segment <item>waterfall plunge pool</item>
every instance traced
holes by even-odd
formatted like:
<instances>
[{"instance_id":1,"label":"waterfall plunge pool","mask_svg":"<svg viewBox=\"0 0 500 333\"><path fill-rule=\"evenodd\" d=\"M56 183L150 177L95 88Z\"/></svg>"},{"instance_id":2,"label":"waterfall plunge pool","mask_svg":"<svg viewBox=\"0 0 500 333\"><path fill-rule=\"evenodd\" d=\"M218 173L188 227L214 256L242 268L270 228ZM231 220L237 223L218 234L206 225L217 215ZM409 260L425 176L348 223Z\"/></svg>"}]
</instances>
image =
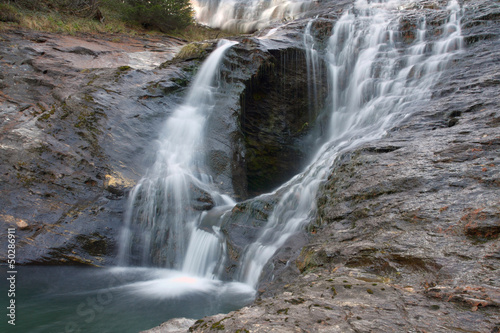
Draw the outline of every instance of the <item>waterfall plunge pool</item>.
<instances>
[{"instance_id":1,"label":"waterfall plunge pool","mask_svg":"<svg viewBox=\"0 0 500 333\"><path fill-rule=\"evenodd\" d=\"M18 268L16 279L16 326L8 325L6 320L1 320L0 332L60 333L95 332L103 333L130 332L136 333L154 327L172 318L183 317L196 319L219 313L227 313L249 304L254 300L255 291L246 284L207 279L188 275L178 271L154 268L136 268L130 267L102 268L50 266L26 266ZM1 290L8 290L8 280L2 279L0 283ZM7 267L1 266L2 276L7 276ZM2 306L5 309L9 300L3 297Z\"/></svg>"}]
</instances>

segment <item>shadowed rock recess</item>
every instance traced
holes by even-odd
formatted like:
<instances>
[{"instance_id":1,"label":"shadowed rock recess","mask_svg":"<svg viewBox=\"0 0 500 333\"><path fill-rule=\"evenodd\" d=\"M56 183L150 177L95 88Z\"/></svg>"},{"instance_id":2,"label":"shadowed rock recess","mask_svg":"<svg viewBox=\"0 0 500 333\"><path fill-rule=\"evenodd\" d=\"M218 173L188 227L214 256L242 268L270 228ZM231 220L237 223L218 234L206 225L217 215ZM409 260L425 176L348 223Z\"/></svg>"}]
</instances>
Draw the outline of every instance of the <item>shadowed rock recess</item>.
<instances>
[{"instance_id":1,"label":"shadowed rock recess","mask_svg":"<svg viewBox=\"0 0 500 333\"><path fill-rule=\"evenodd\" d=\"M500 167L500 4L496 0L459 0L463 8L462 31L465 46L432 89L431 101L417 105L410 116L378 140L339 155L317 195L317 212L310 224L279 249L262 275L257 299L252 305L230 313L195 320L174 319L151 332L297 332L500 332ZM155 140L162 123L179 105L202 60L215 48L216 40L191 45L173 38L122 38L107 40L22 31L0 32L0 220L0 247L5 248L7 227L17 227L17 261L21 264L78 264L102 266L114 264L127 195L154 160ZM318 103L311 111L308 96L308 75L302 34L310 18L315 18L312 28L319 50L325 49L334 24L353 1L318 1L304 19L288 22L275 34L265 38L266 31L235 38L239 43L227 52L220 71L222 79L206 129L207 166L219 191L242 201L233 208L232 219L220 228L228 238L228 261L224 278L233 277L244 246L252 242L279 199L272 195L246 200L274 189L302 170L321 137L329 103L326 65L322 64L322 75L317 79ZM401 19L401 49L412 44L418 33L417 13L425 15L430 36L439 36L445 18L441 9L448 1L412 1L403 9L409 13ZM201 199L200 210L210 210L211 204ZM0 260L6 261L4 250Z\"/></svg>"}]
</instances>

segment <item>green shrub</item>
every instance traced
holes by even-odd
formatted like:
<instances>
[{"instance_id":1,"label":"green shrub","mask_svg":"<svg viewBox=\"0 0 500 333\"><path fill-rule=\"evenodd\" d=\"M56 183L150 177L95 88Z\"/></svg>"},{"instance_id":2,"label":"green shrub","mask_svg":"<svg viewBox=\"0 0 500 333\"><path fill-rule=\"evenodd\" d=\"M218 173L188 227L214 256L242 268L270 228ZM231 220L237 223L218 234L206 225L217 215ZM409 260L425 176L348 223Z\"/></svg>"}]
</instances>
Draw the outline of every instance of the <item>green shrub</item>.
<instances>
[{"instance_id":1,"label":"green shrub","mask_svg":"<svg viewBox=\"0 0 500 333\"><path fill-rule=\"evenodd\" d=\"M19 20L17 10L12 6L8 4L6 4L0 3L0 21L3 22L14 22L19 23Z\"/></svg>"},{"instance_id":2,"label":"green shrub","mask_svg":"<svg viewBox=\"0 0 500 333\"><path fill-rule=\"evenodd\" d=\"M133 31L141 31L145 28L152 29L179 35L183 38L192 38L198 40L196 34L205 33L205 28L199 28L194 25L194 13L189 0L0 0L0 22L16 22L22 26L30 29L72 33L80 31L91 31L95 30L108 32ZM103 24L99 25L95 20L99 20ZM212 32L210 36L216 34Z\"/></svg>"},{"instance_id":3,"label":"green shrub","mask_svg":"<svg viewBox=\"0 0 500 333\"><path fill-rule=\"evenodd\" d=\"M96 18L100 19L101 15L99 9L99 0L0 0L2 2L16 5L17 7L27 9L32 11L45 12L55 11L61 13L67 14L79 17L92 18Z\"/></svg>"},{"instance_id":4,"label":"green shrub","mask_svg":"<svg viewBox=\"0 0 500 333\"><path fill-rule=\"evenodd\" d=\"M161 31L165 32L176 29L181 29L186 27L193 22L193 10L189 1L190 0L126 0L128 6L126 15L128 19L141 24L142 25L147 28L155 28Z\"/></svg>"}]
</instances>

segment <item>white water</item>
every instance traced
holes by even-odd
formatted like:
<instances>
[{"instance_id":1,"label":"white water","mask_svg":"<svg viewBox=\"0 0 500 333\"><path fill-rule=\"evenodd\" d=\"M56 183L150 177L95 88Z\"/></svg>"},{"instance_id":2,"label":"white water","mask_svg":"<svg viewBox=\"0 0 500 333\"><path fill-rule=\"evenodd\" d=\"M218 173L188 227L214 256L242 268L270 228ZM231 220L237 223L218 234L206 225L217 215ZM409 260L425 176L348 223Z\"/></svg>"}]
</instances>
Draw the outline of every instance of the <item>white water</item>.
<instances>
[{"instance_id":1,"label":"white water","mask_svg":"<svg viewBox=\"0 0 500 333\"><path fill-rule=\"evenodd\" d=\"M223 252L223 247L213 250L220 239L214 234L196 229L200 219L201 212L191 209L193 199L193 190L204 192L214 200L216 205L234 205L234 201L213 189L210 177L204 173L203 141L205 122L214 105L213 95L217 87L214 83L224 54L235 42L222 40L216 50L212 52L200 68L183 104L175 110L166 122L157 143L156 161L132 191L129 199L119 254L119 265L130 265L130 255L139 256L136 252L141 251L141 265L146 266L152 263L158 266L185 270L185 272L201 276L212 276L215 264L210 263ZM195 249L188 243L189 239L205 243L210 247L209 251L202 248Z\"/></svg>"},{"instance_id":2,"label":"white water","mask_svg":"<svg viewBox=\"0 0 500 333\"><path fill-rule=\"evenodd\" d=\"M268 26L273 22L296 18L296 17L311 7L314 1L296 0L191 0L195 13L196 20L200 23L205 24L214 28L219 28L223 30L247 33L262 29Z\"/></svg>"},{"instance_id":3,"label":"white water","mask_svg":"<svg viewBox=\"0 0 500 333\"><path fill-rule=\"evenodd\" d=\"M313 112L316 112L318 109L319 100L317 84L321 80L320 73L320 61L318 52L316 49L315 41L314 37L311 33L312 25L314 21L312 18L308 23L305 30L303 40L304 45L306 53L306 58L308 81L309 117L310 121L312 118Z\"/></svg>"},{"instance_id":4,"label":"white water","mask_svg":"<svg viewBox=\"0 0 500 333\"><path fill-rule=\"evenodd\" d=\"M174 270L154 268L120 267L116 267L108 270L108 272L118 277L127 276L121 283L114 287L107 289L111 291L118 290L123 293L127 293L134 294L138 297L158 300L176 298L191 294L206 294L223 295L227 293L243 301L240 303L244 304L252 298L254 291L251 287L246 284L235 282L228 283L219 280L191 275L187 273ZM127 279L133 280L127 283Z\"/></svg>"},{"instance_id":5,"label":"white water","mask_svg":"<svg viewBox=\"0 0 500 333\"><path fill-rule=\"evenodd\" d=\"M331 92L331 118L328 142L323 145L306 170L282 186L279 191L285 191L270 217L258 240L249 246L241 263L238 279L255 287L258 283L260 275L264 267L278 249L283 246L288 238L302 228L314 217L316 210L316 196L319 186L327 177L338 155L357 146L383 137L389 129L406 117L417 104L430 99L430 89L439 78L441 71L445 69L454 52L460 49L462 42L460 31L460 8L455 0L451 0L447 9L450 13L450 18L444 28L445 32L439 41L435 42L426 41L425 20L421 23L417 38L412 46L406 49L398 49L396 40L399 36L398 23L402 1L386 1L370 2L366 0L358 0L355 4L354 9L344 14L336 24L327 50Z\"/></svg>"},{"instance_id":6,"label":"white water","mask_svg":"<svg viewBox=\"0 0 500 333\"><path fill-rule=\"evenodd\" d=\"M207 212L203 212L200 217L200 222L197 228L192 231L189 245L181 271L211 278L217 278L223 270L226 256L226 244L223 236L220 231L220 224L225 215L229 214L234 204L216 207Z\"/></svg>"}]
</instances>

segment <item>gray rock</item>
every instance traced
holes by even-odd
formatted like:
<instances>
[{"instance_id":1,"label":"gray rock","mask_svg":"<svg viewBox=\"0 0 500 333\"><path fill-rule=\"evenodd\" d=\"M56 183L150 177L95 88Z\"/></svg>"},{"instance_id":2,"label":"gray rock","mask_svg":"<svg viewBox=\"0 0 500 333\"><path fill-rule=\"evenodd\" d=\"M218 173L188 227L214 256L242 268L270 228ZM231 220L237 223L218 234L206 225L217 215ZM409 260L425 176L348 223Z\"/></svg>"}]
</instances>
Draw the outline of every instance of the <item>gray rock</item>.
<instances>
[{"instance_id":1,"label":"gray rock","mask_svg":"<svg viewBox=\"0 0 500 333\"><path fill-rule=\"evenodd\" d=\"M190 327L197 321L193 319L183 318L174 318L164 323L159 326L149 330L143 331L140 333L183 333L188 332L189 327Z\"/></svg>"},{"instance_id":2,"label":"gray rock","mask_svg":"<svg viewBox=\"0 0 500 333\"><path fill-rule=\"evenodd\" d=\"M128 52L116 48L117 43L50 34L45 34L41 42L35 32L19 31L15 33L4 31L1 37L4 42L0 48L1 76L4 87L0 99L0 203L0 221L5 225L18 227L17 262L21 264L74 264L105 265L114 263L119 232L121 228L127 192L135 183L145 167L143 149L155 139L151 124L165 117L165 104L173 104L174 98L145 98L144 88L151 81L160 81L162 74L144 73L131 68ZM172 57L179 45L179 41L164 39L170 47L159 54L165 58ZM178 77L180 73L172 69L160 71ZM137 45L135 51L143 53L143 48ZM142 118L150 119L148 126ZM128 47L129 52L134 52L133 47ZM4 244L5 236L0 242Z\"/></svg>"}]
</instances>

